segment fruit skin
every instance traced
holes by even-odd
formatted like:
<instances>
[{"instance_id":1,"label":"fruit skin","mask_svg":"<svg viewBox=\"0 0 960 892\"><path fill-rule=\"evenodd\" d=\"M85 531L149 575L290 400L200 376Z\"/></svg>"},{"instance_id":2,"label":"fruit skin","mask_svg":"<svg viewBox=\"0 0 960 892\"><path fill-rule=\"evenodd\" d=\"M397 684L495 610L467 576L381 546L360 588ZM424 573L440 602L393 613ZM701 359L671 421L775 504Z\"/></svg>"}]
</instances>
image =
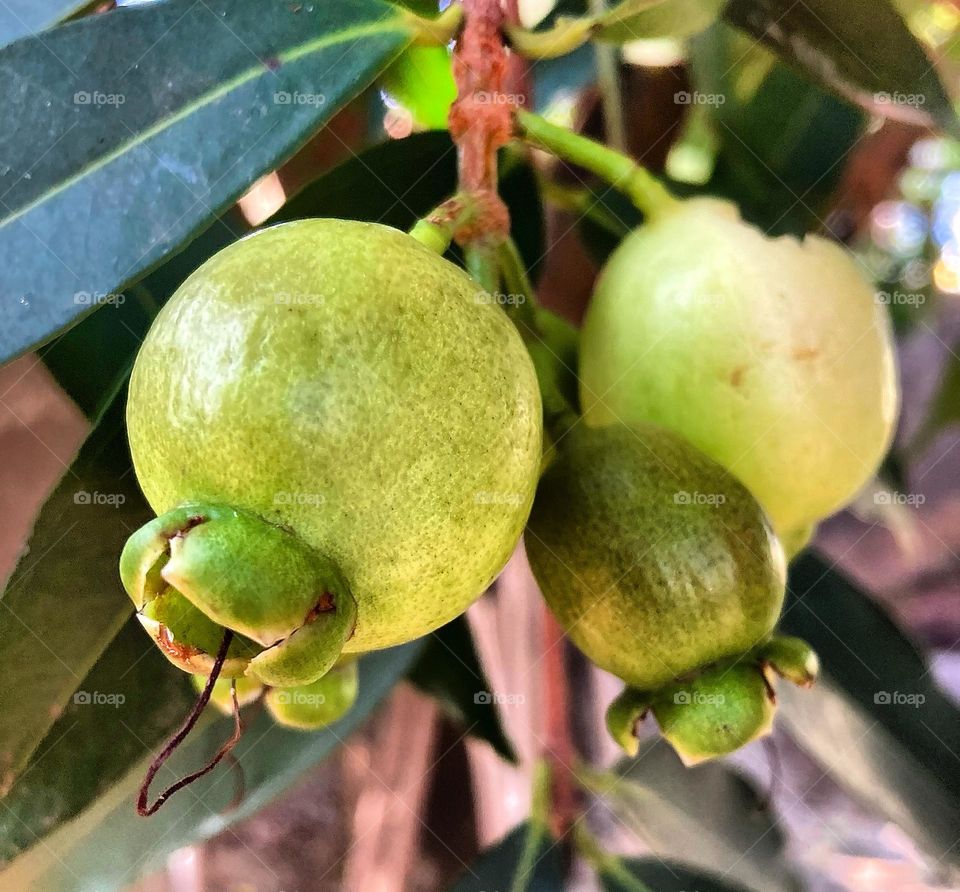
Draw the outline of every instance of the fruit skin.
<instances>
[{"instance_id":1,"label":"fruit skin","mask_svg":"<svg viewBox=\"0 0 960 892\"><path fill-rule=\"evenodd\" d=\"M268 711L278 724L301 730L315 730L325 727L345 715L355 702L358 692L358 668L355 661L351 660L339 665L317 681L307 685L285 688L271 688L266 691L264 701Z\"/></svg>"},{"instance_id":2,"label":"fruit skin","mask_svg":"<svg viewBox=\"0 0 960 892\"><path fill-rule=\"evenodd\" d=\"M525 540L530 562L547 602L576 645L596 664L619 677L632 687L650 692L713 662L747 652L769 637L783 604L786 564L779 544L756 501L730 474L675 434L651 425L592 427L579 422L559 439L558 455L541 480Z\"/></svg>"},{"instance_id":3,"label":"fruit skin","mask_svg":"<svg viewBox=\"0 0 960 892\"><path fill-rule=\"evenodd\" d=\"M231 690L231 680L226 678L220 678L214 684L208 704L224 715L233 715L233 698ZM235 680L238 704L241 708L254 702L263 694L263 684L251 678L242 677ZM202 692L207 682L207 675L196 674L191 676L192 685L198 694Z\"/></svg>"},{"instance_id":4,"label":"fruit skin","mask_svg":"<svg viewBox=\"0 0 960 892\"><path fill-rule=\"evenodd\" d=\"M782 536L802 538L798 531L840 508L869 480L889 445L897 414L899 392L887 315L857 265L841 247L818 237L769 239L741 220L734 205L713 198L683 201L628 236L607 262L585 318L581 344L581 402L590 424L654 422L677 431L740 478L765 508Z\"/></svg>"},{"instance_id":5,"label":"fruit skin","mask_svg":"<svg viewBox=\"0 0 960 892\"><path fill-rule=\"evenodd\" d=\"M357 603L357 623L345 651L362 652L417 638L462 613L500 571L521 533L533 496L541 450L541 408L534 370L519 336L500 308L464 273L405 234L381 225L333 220L304 220L264 230L226 248L193 273L159 314L140 351L131 379L127 416L132 457L144 494L159 515L187 502L210 502L246 511L290 531L341 570Z\"/></svg>"}]
</instances>

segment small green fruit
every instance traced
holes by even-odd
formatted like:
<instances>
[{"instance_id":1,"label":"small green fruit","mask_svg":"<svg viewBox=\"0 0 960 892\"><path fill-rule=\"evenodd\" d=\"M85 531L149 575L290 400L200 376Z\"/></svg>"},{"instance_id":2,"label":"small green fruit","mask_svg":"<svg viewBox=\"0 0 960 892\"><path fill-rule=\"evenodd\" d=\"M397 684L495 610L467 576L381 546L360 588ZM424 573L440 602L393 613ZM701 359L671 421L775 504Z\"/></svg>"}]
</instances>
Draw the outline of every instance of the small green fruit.
<instances>
[{"instance_id":1,"label":"small green fruit","mask_svg":"<svg viewBox=\"0 0 960 892\"><path fill-rule=\"evenodd\" d=\"M263 685L254 679L243 677L235 679L221 678L214 683L209 702L212 706L225 715L233 715L233 697L231 689L232 682L236 684L236 689L238 705L242 707L253 703L260 697L264 690ZM198 694L202 692L208 680L206 675L193 675L191 679L194 687Z\"/></svg>"},{"instance_id":2,"label":"small green fruit","mask_svg":"<svg viewBox=\"0 0 960 892\"><path fill-rule=\"evenodd\" d=\"M405 234L380 225L333 220L306 220L267 229L228 247L198 269L160 312L139 353L130 383L127 417L132 458L143 492L160 517L131 537L121 561L122 580L142 615L150 614L152 602L172 589L214 625L256 643L245 670L260 681L285 687L318 679L341 655L386 647L424 635L461 613L497 575L520 537L533 496L541 455L541 406L534 368L519 336L503 312L467 275ZM220 639L207 633L200 648L207 671Z\"/></svg>"},{"instance_id":3,"label":"small green fruit","mask_svg":"<svg viewBox=\"0 0 960 892\"><path fill-rule=\"evenodd\" d=\"M275 720L282 725L303 730L314 730L322 728L338 720L349 711L356 699L358 691L358 674L356 661L351 660L336 667L320 679L312 684L287 688L270 688L265 695L266 707Z\"/></svg>"},{"instance_id":4,"label":"small green fruit","mask_svg":"<svg viewBox=\"0 0 960 892\"><path fill-rule=\"evenodd\" d=\"M581 400L586 419L592 424L654 422L676 431L735 474L763 505L780 535L801 545L804 530L844 505L873 475L890 442L897 416L898 390L890 329L884 308L847 251L819 237L770 239L742 221L734 205L713 199L696 199L678 203L627 237L607 262L586 316L581 343Z\"/></svg>"},{"instance_id":5,"label":"small green fruit","mask_svg":"<svg viewBox=\"0 0 960 892\"><path fill-rule=\"evenodd\" d=\"M612 735L628 752L636 753L636 722L652 709L664 734L688 762L727 753L769 730L774 705L762 673L766 663L758 650L767 645L784 600L785 557L757 502L733 476L674 433L649 425L592 428L580 422L559 438L556 458L541 480L525 539L530 562L546 600L573 641L596 664L626 681L628 688L609 709L607 723Z\"/></svg>"},{"instance_id":6,"label":"small green fruit","mask_svg":"<svg viewBox=\"0 0 960 892\"><path fill-rule=\"evenodd\" d=\"M654 690L697 668L750 650L769 636L782 606L786 571L781 550L754 498L731 475L675 434L652 426L592 428L581 422L560 439L558 455L541 480L525 539L530 562L548 603L572 639L595 663L640 690Z\"/></svg>"}]
</instances>

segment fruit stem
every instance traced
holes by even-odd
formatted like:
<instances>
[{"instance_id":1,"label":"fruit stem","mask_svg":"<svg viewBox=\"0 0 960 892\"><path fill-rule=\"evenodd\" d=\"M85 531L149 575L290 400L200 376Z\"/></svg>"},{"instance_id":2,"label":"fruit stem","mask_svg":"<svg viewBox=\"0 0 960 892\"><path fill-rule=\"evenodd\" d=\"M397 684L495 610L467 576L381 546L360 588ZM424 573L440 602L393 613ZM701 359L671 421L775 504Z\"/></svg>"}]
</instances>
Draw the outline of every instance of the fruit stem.
<instances>
[{"instance_id":1,"label":"fruit stem","mask_svg":"<svg viewBox=\"0 0 960 892\"><path fill-rule=\"evenodd\" d=\"M648 171L627 155L551 122L537 115L518 109L514 114L517 132L524 139L566 161L587 169L625 194L646 216L651 217L665 213L678 204L677 200L663 184Z\"/></svg>"},{"instance_id":2,"label":"fruit stem","mask_svg":"<svg viewBox=\"0 0 960 892\"><path fill-rule=\"evenodd\" d=\"M230 685L233 702L234 730L231 736L204 767L182 778L164 790L152 805L148 805L149 787L160 769L191 732L210 699L215 684L223 667L234 634L228 628L224 633L214 664L203 690L184 723L151 762L139 791L137 803L137 813L144 817L152 816L173 794L213 770L216 766L233 748L239 740L243 730L235 684Z\"/></svg>"},{"instance_id":3,"label":"fruit stem","mask_svg":"<svg viewBox=\"0 0 960 892\"><path fill-rule=\"evenodd\" d=\"M480 216L481 210L477 203L471 200L471 196L465 193L458 193L439 205L415 223L409 231L410 235L435 252L442 255L449 248L452 241L457 238L461 231L469 227Z\"/></svg>"}]
</instances>

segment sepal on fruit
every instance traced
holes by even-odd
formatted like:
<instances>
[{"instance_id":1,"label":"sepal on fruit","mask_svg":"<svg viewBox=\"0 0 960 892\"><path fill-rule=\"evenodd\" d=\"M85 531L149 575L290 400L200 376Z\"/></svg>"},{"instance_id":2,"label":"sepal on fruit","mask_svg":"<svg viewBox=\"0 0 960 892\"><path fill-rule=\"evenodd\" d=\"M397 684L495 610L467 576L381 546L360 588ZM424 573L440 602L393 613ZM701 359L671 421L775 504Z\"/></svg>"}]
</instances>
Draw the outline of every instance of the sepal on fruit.
<instances>
[{"instance_id":1,"label":"sepal on fruit","mask_svg":"<svg viewBox=\"0 0 960 892\"><path fill-rule=\"evenodd\" d=\"M183 671L208 676L213 668L216 654L223 636L223 629L211 620L174 588L168 586L163 593L149 601L137 614L137 618L167 659ZM235 635L230 643L221 672L223 678L228 679L243 676L252 657L261 649L248 639Z\"/></svg>"},{"instance_id":2,"label":"sepal on fruit","mask_svg":"<svg viewBox=\"0 0 960 892\"><path fill-rule=\"evenodd\" d=\"M629 756L634 757L639 753L639 738L637 732L638 725L646 715L651 706L649 693L634 689L627 686L608 707L605 718L607 728L611 736Z\"/></svg>"},{"instance_id":3,"label":"sepal on fruit","mask_svg":"<svg viewBox=\"0 0 960 892\"><path fill-rule=\"evenodd\" d=\"M352 659L337 666L321 678L310 684L292 687L270 688L265 695L265 704L268 711L278 724L302 730L317 730L337 721L349 711L356 699L358 691L358 670L356 661Z\"/></svg>"},{"instance_id":4,"label":"sepal on fruit","mask_svg":"<svg viewBox=\"0 0 960 892\"><path fill-rule=\"evenodd\" d=\"M318 680L330 671L340 656L343 646L351 635L356 622L356 606L352 597L341 597L335 604L332 598L317 608L304 625L278 644L263 651L250 661L247 673L271 686L286 687L309 684Z\"/></svg>"},{"instance_id":5,"label":"sepal on fruit","mask_svg":"<svg viewBox=\"0 0 960 892\"><path fill-rule=\"evenodd\" d=\"M157 518L130 536L121 557L121 580L138 609L138 618L168 658L187 672L209 674L224 628L235 633L223 671L224 677L237 677L247 671L262 683L284 686L305 684L320 678L335 664L356 623L356 605L345 579L336 567L288 531L246 512L219 505L187 504Z\"/></svg>"},{"instance_id":6,"label":"sepal on fruit","mask_svg":"<svg viewBox=\"0 0 960 892\"><path fill-rule=\"evenodd\" d=\"M670 686L657 696L652 708L663 735L671 744L685 765L689 766L730 753L752 741L770 733L775 711L775 699L772 690L758 665L752 661L714 667L689 680Z\"/></svg>"},{"instance_id":7,"label":"sepal on fruit","mask_svg":"<svg viewBox=\"0 0 960 892\"><path fill-rule=\"evenodd\" d=\"M773 638L760 649L759 654L762 664L771 668L780 676L798 686L803 687L811 687L818 676L820 667L818 655L806 642L799 638L788 636L778 636Z\"/></svg>"}]
</instances>

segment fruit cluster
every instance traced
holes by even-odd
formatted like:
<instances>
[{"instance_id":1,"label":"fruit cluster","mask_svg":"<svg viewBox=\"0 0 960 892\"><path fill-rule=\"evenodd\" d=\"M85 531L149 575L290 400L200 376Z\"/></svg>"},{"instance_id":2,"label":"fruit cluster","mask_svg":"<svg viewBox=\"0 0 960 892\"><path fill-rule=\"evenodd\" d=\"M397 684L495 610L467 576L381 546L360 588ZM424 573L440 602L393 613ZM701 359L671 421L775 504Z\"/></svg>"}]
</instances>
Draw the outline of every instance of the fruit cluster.
<instances>
[{"instance_id":1,"label":"fruit cluster","mask_svg":"<svg viewBox=\"0 0 960 892\"><path fill-rule=\"evenodd\" d=\"M628 684L607 715L611 734L629 750L635 749L637 721L648 712L688 763L729 752L770 729L775 674L806 685L816 676L817 658L802 641L772 635L783 603L787 560L821 518L840 507L872 475L889 442L898 404L886 316L850 258L838 247L818 238L770 240L741 221L734 207L716 200L668 201L612 255L599 281L579 343L579 396L561 393L559 368L540 342L528 350L508 316L471 278L415 238L380 225L311 219L268 229L227 248L195 272L160 313L138 356L130 387L127 422L138 480L158 517L131 537L121 559L121 576L143 624L172 663L201 677L220 674L211 699L225 709L261 695L278 722L301 728L321 727L347 710L357 690L356 655L423 636L463 612L499 572L525 529L530 562L551 609L586 656ZM551 435L544 455L543 418Z\"/></svg>"}]
</instances>

